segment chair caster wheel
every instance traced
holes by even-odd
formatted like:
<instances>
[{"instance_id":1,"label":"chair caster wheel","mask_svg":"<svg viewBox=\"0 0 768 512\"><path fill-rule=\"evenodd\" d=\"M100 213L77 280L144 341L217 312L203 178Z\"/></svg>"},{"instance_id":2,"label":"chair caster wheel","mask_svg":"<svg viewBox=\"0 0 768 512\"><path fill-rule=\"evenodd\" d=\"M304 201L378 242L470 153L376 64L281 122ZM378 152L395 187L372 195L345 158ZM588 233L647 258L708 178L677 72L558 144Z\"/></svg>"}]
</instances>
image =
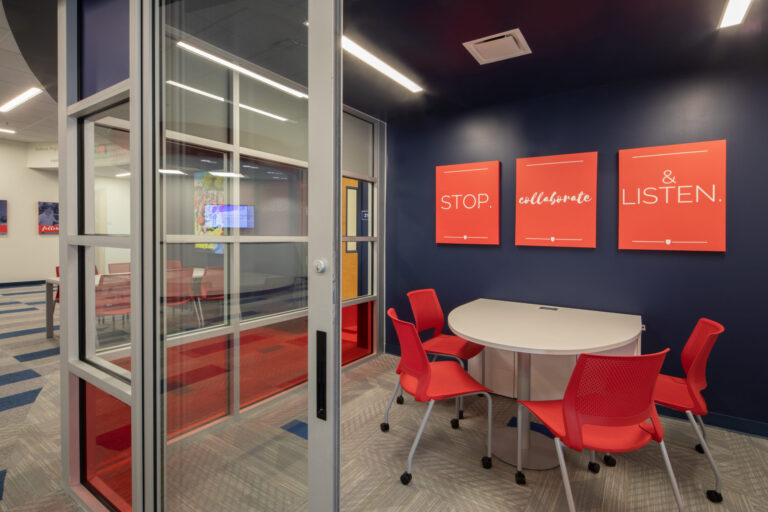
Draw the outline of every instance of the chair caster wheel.
<instances>
[{"instance_id":1,"label":"chair caster wheel","mask_svg":"<svg viewBox=\"0 0 768 512\"><path fill-rule=\"evenodd\" d=\"M593 462L589 462L588 464L588 468L591 472L596 474L599 473L600 467L599 463Z\"/></svg>"},{"instance_id":2,"label":"chair caster wheel","mask_svg":"<svg viewBox=\"0 0 768 512\"><path fill-rule=\"evenodd\" d=\"M492 460L490 457L486 456L485 456L483 457L482 458L482 466L486 469L490 469L492 466Z\"/></svg>"},{"instance_id":3,"label":"chair caster wheel","mask_svg":"<svg viewBox=\"0 0 768 512\"><path fill-rule=\"evenodd\" d=\"M714 490L707 490L706 493L707 497L711 502L715 503L719 503L723 501L723 499L722 494Z\"/></svg>"},{"instance_id":4,"label":"chair caster wheel","mask_svg":"<svg viewBox=\"0 0 768 512\"><path fill-rule=\"evenodd\" d=\"M458 418L460 419L464 419L464 412L465 411L461 410L459 412Z\"/></svg>"},{"instance_id":5,"label":"chair caster wheel","mask_svg":"<svg viewBox=\"0 0 768 512\"><path fill-rule=\"evenodd\" d=\"M401 395L396 398L396 403L402 405L404 402L404 397Z\"/></svg>"},{"instance_id":6,"label":"chair caster wheel","mask_svg":"<svg viewBox=\"0 0 768 512\"><path fill-rule=\"evenodd\" d=\"M701 444L697 444L695 447L695 450L700 453L705 453L703 448Z\"/></svg>"},{"instance_id":7,"label":"chair caster wheel","mask_svg":"<svg viewBox=\"0 0 768 512\"><path fill-rule=\"evenodd\" d=\"M409 472L405 472L400 476L400 480L403 485L408 485L412 479L412 474L408 473Z\"/></svg>"},{"instance_id":8,"label":"chair caster wheel","mask_svg":"<svg viewBox=\"0 0 768 512\"><path fill-rule=\"evenodd\" d=\"M454 429L458 429L459 427L459 420L458 418L455 418L451 419L451 427Z\"/></svg>"},{"instance_id":9,"label":"chair caster wheel","mask_svg":"<svg viewBox=\"0 0 768 512\"><path fill-rule=\"evenodd\" d=\"M526 479L524 473L518 470L515 474L515 480L518 485L525 485L526 483Z\"/></svg>"},{"instance_id":10,"label":"chair caster wheel","mask_svg":"<svg viewBox=\"0 0 768 512\"><path fill-rule=\"evenodd\" d=\"M613 467L615 467L617 463L616 459L611 455L606 454L608 455L604 455L603 459L606 466Z\"/></svg>"},{"instance_id":11,"label":"chair caster wheel","mask_svg":"<svg viewBox=\"0 0 768 512\"><path fill-rule=\"evenodd\" d=\"M389 424L385 422L383 423L381 423L380 426L382 432L388 432L389 430Z\"/></svg>"}]
</instances>

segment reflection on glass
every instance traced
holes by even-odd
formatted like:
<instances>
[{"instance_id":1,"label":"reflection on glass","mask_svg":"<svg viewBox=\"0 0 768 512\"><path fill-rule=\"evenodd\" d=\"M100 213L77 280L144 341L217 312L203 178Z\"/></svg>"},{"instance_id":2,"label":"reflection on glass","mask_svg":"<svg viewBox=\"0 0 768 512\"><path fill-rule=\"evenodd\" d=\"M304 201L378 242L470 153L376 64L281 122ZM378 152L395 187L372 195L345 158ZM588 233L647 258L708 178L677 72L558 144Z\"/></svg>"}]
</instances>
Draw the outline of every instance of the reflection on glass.
<instances>
[{"instance_id":1,"label":"reflection on glass","mask_svg":"<svg viewBox=\"0 0 768 512\"><path fill-rule=\"evenodd\" d=\"M240 235L250 235L305 236L307 232L307 170L245 157L241 157L241 172L244 178L239 181L241 210Z\"/></svg>"},{"instance_id":2,"label":"reflection on glass","mask_svg":"<svg viewBox=\"0 0 768 512\"><path fill-rule=\"evenodd\" d=\"M166 284L163 300L163 312L166 324L166 333L170 335L201 328L221 325L228 322L229 298L225 272L226 244L168 244L166 250Z\"/></svg>"},{"instance_id":3,"label":"reflection on glass","mask_svg":"<svg viewBox=\"0 0 768 512\"><path fill-rule=\"evenodd\" d=\"M166 352L167 364L166 398L167 416L167 438L173 438L224 416L229 412L230 350L230 336L220 336L213 338L169 347Z\"/></svg>"},{"instance_id":4,"label":"reflection on glass","mask_svg":"<svg viewBox=\"0 0 768 512\"><path fill-rule=\"evenodd\" d=\"M165 93L167 130L174 132L201 137L221 142L231 142L231 75L227 69L210 61L185 51L177 46L175 38L169 36L166 40L165 51L166 72Z\"/></svg>"},{"instance_id":5,"label":"reflection on glass","mask_svg":"<svg viewBox=\"0 0 768 512\"><path fill-rule=\"evenodd\" d=\"M346 300L362 296L371 295L373 292L373 242L358 242L354 244L354 250L350 250L348 242L342 242L341 258L342 274L342 300Z\"/></svg>"},{"instance_id":6,"label":"reflection on glass","mask_svg":"<svg viewBox=\"0 0 768 512\"><path fill-rule=\"evenodd\" d=\"M90 116L84 120L83 129L84 135L83 142L86 155L83 161L84 167L82 177L86 199L93 214L85 216L84 234L103 234L114 235L130 233L130 200L131 196L130 181L129 104L124 103Z\"/></svg>"},{"instance_id":7,"label":"reflection on glass","mask_svg":"<svg viewBox=\"0 0 768 512\"><path fill-rule=\"evenodd\" d=\"M307 243L257 243L241 244L240 265L240 305L243 319L281 313L307 307Z\"/></svg>"},{"instance_id":8,"label":"reflection on glass","mask_svg":"<svg viewBox=\"0 0 768 512\"><path fill-rule=\"evenodd\" d=\"M240 338L240 406L245 407L298 384L305 382L307 378L307 318L305 317L263 327L242 331Z\"/></svg>"},{"instance_id":9,"label":"reflection on glass","mask_svg":"<svg viewBox=\"0 0 768 512\"><path fill-rule=\"evenodd\" d=\"M131 277L130 250L121 248L94 247L87 249L93 260L94 275L84 277L94 279L93 298L94 329L92 338L94 345L86 348L86 356L93 363L104 366L105 361L127 371L118 373L126 379L130 370L131 302ZM113 367L107 365L107 369L115 371Z\"/></svg>"},{"instance_id":10,"label":"reflection on glass","mask_svg":"<svg viewBox=\"0 0 768 512\"><path fill-rule=\"evenodd\" d=\"M166 146L165 163L161 170L166 212L166 230L168 234L221 235L230 234L230 229L215 221L215 207L229 204L233 179L220 175L229 171L230 160L228 154L221 152L178 142L168 142Z\"/></svg>"},{"instance_id":11,"label":"reflection on glass","mask_svg":"<svg viewBox=\"0 0 768 512\"><path fill-rule=\"evenodd\" d=\"M114 510L125 511L131 510L132 496L131 447L131 410L129 406L85 381L81 381L82 395L82 425L81 423L83 470L81 476L83 484L110 504Z\"/></svg>"},{"instance_id":12,"label":"reflection on glass","mask_svg":"<svg viewBox=\"0 0 768 512\"><path fill-rule=\"evenodd\" d=\"M303 161L307 161L307 121L308 103L306 99L297 97L246 76L240 76L240 142L242 147Z\"/></svg>"}]
</instances>

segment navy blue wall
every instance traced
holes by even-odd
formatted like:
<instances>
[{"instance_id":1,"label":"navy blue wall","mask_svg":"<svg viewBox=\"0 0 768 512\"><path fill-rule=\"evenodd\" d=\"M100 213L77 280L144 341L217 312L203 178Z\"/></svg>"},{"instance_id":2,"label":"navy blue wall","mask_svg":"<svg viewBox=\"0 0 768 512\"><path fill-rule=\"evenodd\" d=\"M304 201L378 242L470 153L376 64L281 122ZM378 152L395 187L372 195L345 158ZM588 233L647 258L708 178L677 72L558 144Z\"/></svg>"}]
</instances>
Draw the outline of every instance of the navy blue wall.
<instances>
[{"instance_id":1,"label":"navy blue wall","mask_svg":"<svg viewBox=\"0 0 768 512\"><path fill-rule=\"evenodd\" d=\"M496 298L640 314L648 329L643 338L643 352L672 348L663 371L682 375L678 356L698 317L705 316L723 323L726 329L713 350L708 370L709 389L705 393L711 411L710 422L768 435L768 338L765 327L768 248L766 221L768 217L768 92L766 76L755 71L715 75L702 75L639 83L610 85L520 101L418 122L390 123L388 132L389 156L387 183L387 306L394 306L401 317L412 318L405 292L422 287L435 287L446 314L454 307L479 297ZM727 253L623 251L617 250L617 162L619 149L711 140L727 138ZM598 150L597 249L515 247L514 243L515 158L581 152ZM497 247L436 245L434 241L435 165L501 160L501 245ZM395 332L387 325L388 351L397 352Z\"/></svg>"},{"instance_id":2,"label":"navy blue wall","mask_svg":"<svg viewBox=\"0 0 768 512\"><path fill-rule=\"evenodd\" d=\"M80 16L81 34L79 47L81 68L80 85L80 97L84 98L119 82L129 77L129 0L80 0Z\"/></svg>"}]
</instances>

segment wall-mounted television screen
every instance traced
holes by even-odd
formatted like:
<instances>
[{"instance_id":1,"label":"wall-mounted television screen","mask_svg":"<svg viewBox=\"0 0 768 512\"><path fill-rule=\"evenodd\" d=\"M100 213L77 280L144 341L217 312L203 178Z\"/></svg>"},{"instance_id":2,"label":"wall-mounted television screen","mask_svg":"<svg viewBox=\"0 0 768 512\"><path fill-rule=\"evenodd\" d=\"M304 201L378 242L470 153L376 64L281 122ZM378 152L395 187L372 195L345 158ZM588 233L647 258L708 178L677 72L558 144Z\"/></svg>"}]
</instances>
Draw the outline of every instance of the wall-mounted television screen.
<instances>
[{"instance_id":1,"label":"wall-mounted television screen","mask_svg":"<svg viewBox=\"0 0 768 512\"><path fill-rule=\"evenodd\" d=\"M254 206L248 206L220 205L212 204L206 204L204 210L205 222L206 228L232 228L253 229L254 225Z\"/></svg>"}]
</instances>

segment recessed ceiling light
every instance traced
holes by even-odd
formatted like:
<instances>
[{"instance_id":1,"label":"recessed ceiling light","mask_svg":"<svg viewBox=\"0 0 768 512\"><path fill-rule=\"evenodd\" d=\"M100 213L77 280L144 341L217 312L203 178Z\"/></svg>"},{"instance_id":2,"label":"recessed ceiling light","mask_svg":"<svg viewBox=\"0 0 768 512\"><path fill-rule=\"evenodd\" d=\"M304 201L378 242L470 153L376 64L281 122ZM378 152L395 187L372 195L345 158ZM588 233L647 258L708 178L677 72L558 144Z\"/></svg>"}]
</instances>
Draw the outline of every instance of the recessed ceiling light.
<instances>
[{"instance_id":1,"label":"recessed ceiling light","mask_svg":"<svg viewBox=\"0 0 768 512\"><path fill-rule=\"evenodd\" d=\"M9 111L15 108L21 104L36 96L41 93L42 93L42 89L36 87L32 87L16 97L12 99L0 107L0 112L4 113Z\"/></svg>"},{"instance_id":2,"label":"recessed ceiling light","mask_svg":"<svg viewBox=\"0 0 768 512\"><path fill-rule=\"evenodd\" d=\"M236 178L242 178L246 177L243 174L235 172L225 172L213 171L209 171L209 174L213 176L219 177Z\"/></svg>"},{"instance_id":3,"label":"recessed ceiling light","mask_svg":"<svg viewBox=\"0 0 768 512\"><path fill-rule=\"evenodd\" d=\"M240 107L253 112L281 121L287 121L288 119L278 115L243 104L240 104Z\"/></svg>"},{"instance_id":4,"label":"recessed ceiling light","mask_svg":"<svg viewBox=\"0 0 768 512\"><path fill-rule=\"evenodd\" d=\"M2 133L15 134L16 132L15 130L9 129L4 129L0 128L0 132Z\"/></svg>"},{"instance_id":5,"label":"recessed ceiling light","mask_svg":"<svg viewBox=\"0 0 768 512\"><path fill-rule=\"evenodd\" d=\"M229 68L272 87L299 98L308 98L307 94L277 82L264 76L246 69L238 65L200 49L182 41L178 41L176 45L190 52Z\"/></svg>"},{"instance_id":6,"label":"recessed ceiling light","mask_svg":"<svg viewBox=\"0 0 768 512\"><path fill-rule=\"evenodd\" d=\"M117 178L128 177L132 174L129 172L127 172L125 173L116 174L115 176Z\"/></svg>"},{"instance_id":7,"label":"recessed ceiling light","mask_svg":"<svg viewBox=\"0 0 768 512\"><path fill-rule=\"evenodd\" d=\"M724 28L742 23L743 20L751 4L751 0L729 0L720 23L719 28Z\"/></svg>"},{"instance_id":8,"label":"recessed ceiling light","mask_svg":"<svg viewBox=\"0 0 768 512\"><path fill-rule=\"evenodd\" d=\"M424 89L398 71L345 36L342 36L342 48L350 53L375 69L414 93L423 91Z\"/></svg>"},{"instance_id":9,"label":"recessed ceiling light","mask_svg":"<svg viewBox=\"0 0 768 512\"><path fill-rule=\"evenodd\" d=\"M222 97L197 89L187 85L176 82L171 80L167 80L166 83L173 86L180 88L184 90L198 94L218 101L225 102L226 100Z\"/></svg>"},{"instance_id":10,"label":"recessed ceiling light","mask_svg":"<svg viewBox=\"0 0 768 512\"><path fill-rule=\"evenodd\" d=\"M183 171L174 169L159 169L158 172L162 174L184 175L188 174L187 173Z\"/></svg>"}]
</instances>

